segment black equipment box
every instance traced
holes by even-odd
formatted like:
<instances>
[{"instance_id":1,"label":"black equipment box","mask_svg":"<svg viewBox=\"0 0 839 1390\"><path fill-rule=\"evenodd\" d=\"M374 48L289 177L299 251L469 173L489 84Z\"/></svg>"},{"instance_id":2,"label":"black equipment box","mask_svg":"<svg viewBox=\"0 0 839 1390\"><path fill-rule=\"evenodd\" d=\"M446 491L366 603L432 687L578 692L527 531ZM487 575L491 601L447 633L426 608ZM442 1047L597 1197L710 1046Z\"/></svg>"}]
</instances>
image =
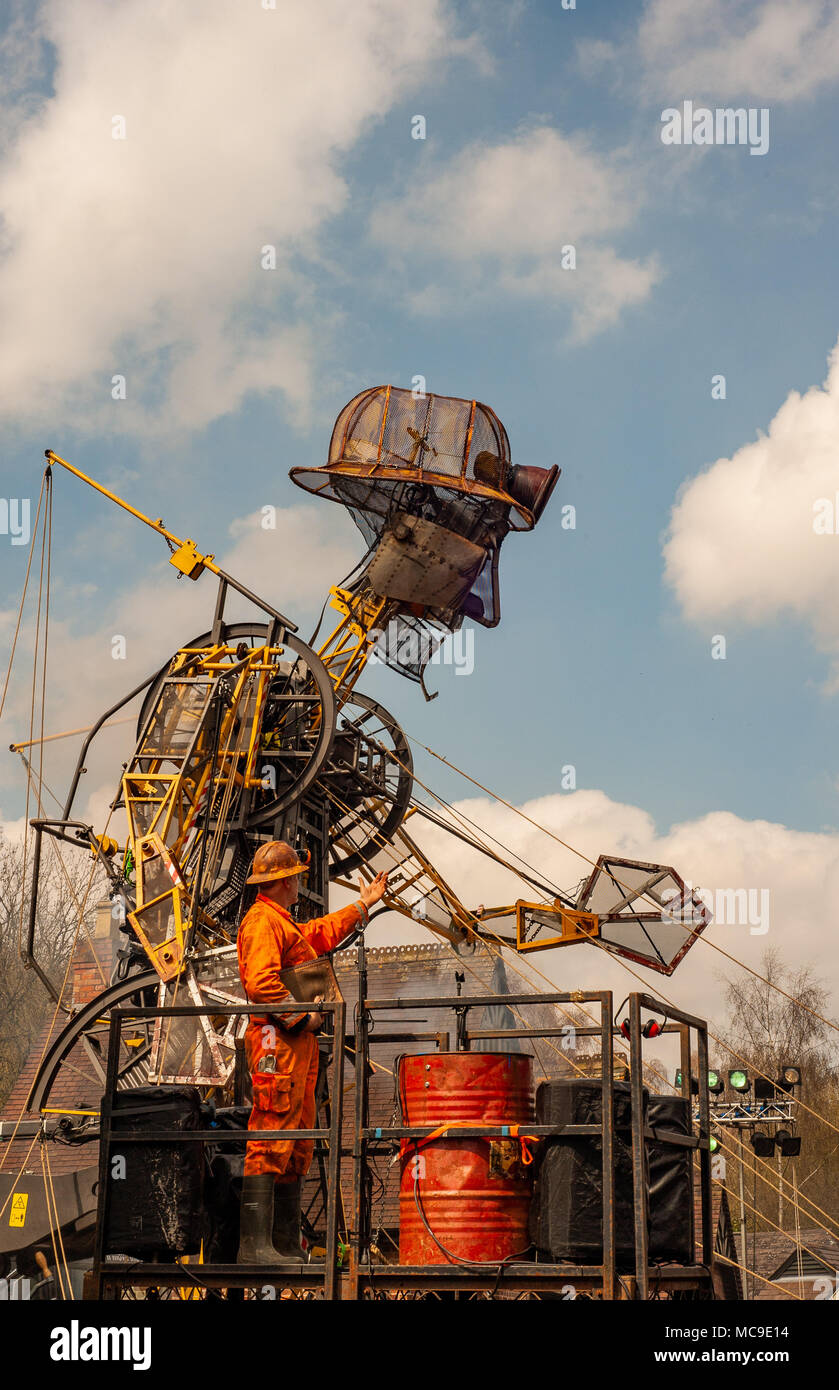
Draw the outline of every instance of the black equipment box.
<instances>
[{"instance_id":1,"label":"black equipment box","mask_svg":"<svg viewBox=\"0 0 839 1390\"><path fill-rule=\"evenodd\" d=\"M199 1253L204 1231L204 1157L202 1141L128 1143L120 1151L119 1135L166 1129L177 1135L202 1128L201 1100L198 1090L192 1086L160 1085L119 1092L113 1097L110 1162L105 1230L105 1252L139 1256L159 1255L168 1256Z\"/></svg>"},{"instance_id":2,"label":"black equipment box","mask_svg":"<svg viewBox=\"0 0 839 1390\"><path fill-rule=\"evenodd\" d=\"M530 1235L538 1250L553 1260L584 1264L602 1264L603 1256L602 1140L598 1136L570 1137L547 1137L542 1148L531 1211ZM614 1196L616 1264L619 1269L634 1269L635 1254L631 1130L631 1099L629 1082L615 1082L614 1146L615 1162ZM598 1079L573 1079L548 1080L538 1087L536 1095L536 1123L546 1125L600 1124L602 1109L602 1085ZM643 1091L645 1118L650 1093Z\"/></svg>"},{"instance_id":3,"label":"black equipment box","mask_svg":"<svg viewBox=\"0 0 839 1390\"><path fill-rule=\"evenodd\" d=\"M694 1246L693 1149L652 1142L648 1144L650 1225L649 1234L649 1262L671 1261L683 1264L694 1264ZM672 1131L684 1135L691 1135L691 1104L689 1098L653 1095L649 1098L648 1123L651 1128Z\"/></svg>"}]
</instances>

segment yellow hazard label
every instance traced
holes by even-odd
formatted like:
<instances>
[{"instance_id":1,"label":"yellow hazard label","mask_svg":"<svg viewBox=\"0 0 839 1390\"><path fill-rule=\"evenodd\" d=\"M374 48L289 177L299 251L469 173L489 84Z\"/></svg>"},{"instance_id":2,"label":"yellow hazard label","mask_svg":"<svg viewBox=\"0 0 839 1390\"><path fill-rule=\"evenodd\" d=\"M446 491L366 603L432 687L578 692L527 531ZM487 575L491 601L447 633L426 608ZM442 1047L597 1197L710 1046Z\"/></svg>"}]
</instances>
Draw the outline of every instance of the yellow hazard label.
<instances>
[{"instance_id":1,"label":"yellow hazard label","mask_svg":"<svg viewBox=\"0 0 839 1390\"><path fill-rule=\"evenodd\" d=\"M23 1227L25 1223L29 1195L25 1193L14 1193L12 1197L9 1225L13 1227Z\"/></svg>"}]
</instances>

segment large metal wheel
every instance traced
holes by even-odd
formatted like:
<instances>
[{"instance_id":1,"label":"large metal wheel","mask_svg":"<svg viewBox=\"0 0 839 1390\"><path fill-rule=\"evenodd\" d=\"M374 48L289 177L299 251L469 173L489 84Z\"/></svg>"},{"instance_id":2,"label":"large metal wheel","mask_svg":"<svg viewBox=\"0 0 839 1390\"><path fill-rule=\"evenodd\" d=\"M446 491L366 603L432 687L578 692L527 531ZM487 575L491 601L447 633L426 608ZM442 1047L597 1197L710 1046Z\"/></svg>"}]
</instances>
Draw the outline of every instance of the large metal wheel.
<instances>
[{"instance_id":1,"label":"large metal wheel","mask_svg":"<svg viewBox=\"0 0 839 1390\"><path fill-rule=\"evenodd\" d=\"M58 1081L61 1105L72 1086L71 1110L97 1112L105 1086L111 1010L120 1007L225 1002L245 1002L239 981L235 947L194 957L181 977L162 990L158 974L145 968L104 989L67 1022L62 1031L53 1039L34 1080L27 1109L35 1111L50 1105L52 1093ZM182 1019L170 1021L156 1043L155 1020L140 1019L124 1023L115 1085L118 1091L144 1086L160 1079L168 1084L195 1084L225 1088L231 1077L235 1036L243 1030L239 1018L211 1017L202 1020ZM194 1073L183 1069L186 1056ZM221 1065L219 1075L213 1074L215 1062Z\"/></svg>"},{"instance_id":2,"label":"large metal wheel","mask_svg":"<svg viewBox=\"0 0 839 1390\"><path fill-rule=\"evenodd\" d=\"M52 1091L60 1074L71 1077L75 1088L73 1109L98 1111L105 1084L110 1010L137 998L137 1003L155 1005L159 978L154 970L144 970L105 989L71 1018L64 1028L52 1041L37 1072L29 1098L28 1110L39 1111L49 1104ZM145 1085L149 1076L153 1021L139 1020L123 1031L124 1040L118 1069L118 1089Z\"/></svg>"},{"instance_id":3,"label":"large metal wheel","mask_svg":"<svg viewBox=\"0 0 839 1390\"><path fill-rule=\"evenodd\" d=\"M409 804L413 785L413 762L409 743L398 723L380 703L354 691L342 705L332 750L326 767L318 781L328 797L330 812L330 878L343 877L381 852L404 818Z\"/></svg>"},{"instance_id":4,"label":"large metal wheel","mask_svg":"<svg viewBox=\"0 0 839 1390\"><path fill-rule=\"evenodd\" d=\"M290 657L278 660L276 676L272 680L262 717L261 739L258 767L266 785L249 791L247 804L242 807L243 817L249 827L270 826L277 817L302 797L317 778L329 755L336 725L336 703L333 685L326 667L310 647L292 634L286 634L282 643ZM253 623L225 624L222 640L230 645L243 643L250 648L266 644L269 629L267 625ZM138 722L138 739L156 702L168 668L168 662L151 686L142 706ZM185 645L191 647L210 646L213 635L207 631Z\"/></svg>"}]
</instances>

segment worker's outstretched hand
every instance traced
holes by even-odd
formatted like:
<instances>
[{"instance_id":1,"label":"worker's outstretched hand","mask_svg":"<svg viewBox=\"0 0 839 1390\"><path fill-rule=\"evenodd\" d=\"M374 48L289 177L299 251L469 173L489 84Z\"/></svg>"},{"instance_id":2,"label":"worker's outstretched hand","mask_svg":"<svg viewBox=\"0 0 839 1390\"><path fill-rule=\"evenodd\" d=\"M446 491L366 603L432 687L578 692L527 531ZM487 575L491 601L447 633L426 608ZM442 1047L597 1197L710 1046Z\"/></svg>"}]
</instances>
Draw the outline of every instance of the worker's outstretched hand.
<instances>
[{"instance_id":1,"label":"worker's outstretched hand","mask_svg":"<svg viewBox=\"0 0 839 1390\"><path fill-rule=\"evenodd\" d=\"M389 874L385 871L380 871L371 883L367 884L360 880L359 898L364 905L368 909L379 902L386 892Z\"/></svg>"},{"instance_id":2,"label":"worker's outstretched hand","mask_svg":"<svg viewBox=\"0 0 839 1390\"><path fill-rule=\"evenodd\" d=\"M304 1032L318 1033L323 1025L323 1015L319 1012L310 1012L307 1020L303 1027ZM323 995L316 995L313 1001L316 1006L323 1002Z\"/></svg>"}]
</instances>

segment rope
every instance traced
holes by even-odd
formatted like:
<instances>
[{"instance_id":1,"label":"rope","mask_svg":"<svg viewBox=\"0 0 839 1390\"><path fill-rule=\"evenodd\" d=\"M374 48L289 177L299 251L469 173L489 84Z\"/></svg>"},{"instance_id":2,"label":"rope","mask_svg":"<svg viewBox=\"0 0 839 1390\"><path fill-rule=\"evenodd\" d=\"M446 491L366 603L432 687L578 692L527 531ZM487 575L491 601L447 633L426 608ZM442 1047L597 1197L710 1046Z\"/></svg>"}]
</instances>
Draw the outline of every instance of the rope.
<instances>
[{"instance_id":1,"label":"rope","mask_svg":"<svg viewBox=\"0 0 839 1390\"><path fill-rule=\"evenodd\" d=\"M761 1213L758 1208L747 1201L744 1196L743 1203L759 1220L764 1221L792 1241L794 1245L798 1244L800 1248L818 1259L823 1258L807 1246L800 1244L800 1239L796 1241L788 1231L769 1217ZM723 1182L719 1179L712 1177L711 1181L727 1192L728 1190Z\"/></svg>"},{"instance_id":2,"label":"rope","mask_svg":"<svg viewBox=\"0 0 839 1390\"><path fill-rule=\"evenodd\" d=\"M56 1226L56 1231L60 1248L69 1297L69 1301L75 1301L69 1269L61 1231L61 1226L51 1170L51 1166L47 1143L41 1145L42 1157L45 1163Z\"/></svg>"},{"instance_id":3,"label":"rope","mask_svg":"<svg viewBox=\"0 0 839 1390\"><path fill-rule=\"evenodd\" d=\"M33 742L45 743L85 734L91 732L94 726L93 725L60 732L46 736L39 740L26 741L10 745L10 751L21 753L24 748L32 746ZM101 725L100 731L123 724L136 722L136 715L130 715L116 719L112 719Z\"/></svg>"},{"instance_id":4,"label":"rope","mask_svg":"<svg viewBox=\"0 0 839 1390\"><path fill-rule=\"evenodd\" d=\"M801 1242L800 1219L800 1213L799 1204L797 1200L797 1183L793 1180L793 1189L794 1199L793 1203L794 1211L794 1222L796 1237L796 1246L800 1249ZM803 1263L799 1254L797 1262L799 1277L799 1291L802 1298L804 1297L803 1280Z\"/></svg>"},{"instance_id":5,"label":"rope","mask_svg":"<svg viewBox=\"0 0 839 1390\"><path fill-rule=\"evenodd\" d=\"M810 1206L816 1210L822 1215L826 1217L836 1228L839 1232L839 1223L828 1213L821 1208L811 1199L805 1197L804 1200L808 1202ZM678 1087L675 1086L673 1082L656 1068L652 1067L648 1067L648 1071L652 1073L652 1075L656 1076L674 1091L678 1091ZM536 967L532 961L525 962L525 964L541 979L550 986L554 988L554 982ZM779 1187L770 1179L761 1173L756 1175L768 1186L776 1192L780 1191ZM834 1234L825 1225L816 1218L811 1215L810 1219L828 1234ZM581 1011L594 1023L598 1022L593 1016L583 1005L579 1005ZM527 983L526 977L510 962L507 962L513 970ZM484 925L482 929L490 935L496 936ZM769 1165L765 1163L763 1159L759 1159L762 1166L768 1169ZM504 944L501 938L495 937L501 946ZM569 1057L565 1059L573 1064L572 1059ZM565 1009L562 1011L568 1013ZM544 1041L549 1042L546 1038ZM816 1114L815 1111L810 1113ZM755 1156L757 1160L759 1156ZM517 1012L515 1009L513 1012ZM728 1147L724 1145L722 1147ZM641 978L636 976L636 978Z\"/></svg>"},{"instance_id":6,"label":"rope","mask_svg":"<svg viewBox=\"0 0 839 1390\"><path fill-rule=\"evenodd\" d=\"M431 788L425 787L425 788L434 798L442 804L445 805L455 818L461 820L461 822L469 819L465 817L461 817L459 812L436 793ZM380 845L386 852L390 853L395 862L397 857L391 846L386 842L374 830L374 838L378 841ZM554 982L552 981L537 968L533 963L528 961L527 963L535 974L545 981L549 986L554 987ZM756 1179L759 1175L762 1182L776 1191L780 1190L775 1183L766 1178L764 1174L757 1174L756 1167L755 1169ZM649 1069L668 1085L674 1089L676 1089L670 1081L654 1068ZM503 947L504 944L501 938L497 937L496 933L492 933L484 924L483 930L488 934L494 937L499 944L499 947ZM812 1201L810 1205L817 1210L829 1220L833 1223L833 1218L829 1216L829 1214L825 1212L814 1203ZM817 1218L811 1216L811 1220L813 1220L815 1224L819 1225L827 1234L832 1234L823 1223L819 1222ZM576 1068L578 1071L582 1071L583 1069L577 1066L576 1062L570 1057L566 1056L565 1061ZM521 971L511 964L511 968L513 968L514 972L528 984L527 978L523 975ZM478 979L477 972L472 971L463 958L459 957L460 962ZM339 798L332 797L344 811L349 811L349 808L342 804ZM521 877L514 865L508 863L504 866L509 868L514 873ZM557 1054L560 1050L554 1046L549 1039L542 1040L548 1043ZM581 1010L594 1022L596 1022L591 1014L586 1009ZM512 1007L512 1012L521 1019L519 1011ZM629 972L633 975L643 983L644 983L640 976L635 975L635 972L631 971ZM475 829L482 830L482 828L477 826L476 822L470 822L474 827ZM394 754L390 754L397 762L401 762L395 754ZM498 861L503 863L504 861L498 856L493 855ZM811 1112L818 1118L826 1118L818 1116L817 1112L813 1111ZM751 1207L750 1203L750 1209L757 1211L756 1209ZM567 1014L567 1009L562 1011ZM544 1065L539 1058L540 1062L540 1065ZM497 996L502 999L505 996ZM714 1034L710 1034L717 1040ZM759 1217L760 1213L755 1212ZM724 1187L724 1183L719 1185ZM534 1051L536 1051L535 1044L534 1046ZM719 1182L716 1179L712 1181ZM487 945L485 948L490 949ZM624 961L620 962L624 965ZM721 1045L726 1046L726 1043ZM809 1109L809 1106L804 1108ZM420 785L424 785L421 782ZM598 941L596 944L600 944ZM628 969L630 967L624 967ZM672 1002L671 1000L666 1002ZM537 1053L537 1059L538 1057L538 1051ZM828 1120L826 1123L830 1123ZM741 1058L740 1060L745 1060Z\"/></svg>"},{"instance_id":7,"label":"rope","mask_svg":"<svg viewBox=\"0 0 839 1390\"><path fill-rule=\"evenodd\" d=\"M27 776L34 777L31 765L20 748L16 750L10 748L10 751L17 751L22 762ZM42 784L44 788L52 798L59 810L63 810L63 804L45 781L43 779Z\"/></svg>"},{"instance_id":8,"label":"rope","mask_svg":"<svg viewBox=\"0 0 839 1390\"><path fill-rule=\"evenodd\" d=\"M69 893L81 919L80 924L85 926L85 930L90 934L90 929L83 920L86 909L87 899L95 877L98 862L94 859L83 899L80 901L66 866L58 841L50 837L49 842L50 848L57 861ZM103 986L107 987L108 983L96 952L92 950L92 955ZM44 808L39 792L36 793L39 814L44 817ZM113 812L110 813L102 837L108 829ZM70 953L74 951L78 934L78 930Z\"/></svg>"},{"instance_id":9,"label":"rope","mask_svg":"<svg viewBox=\"0 0 839 1390\"><path fill-rule=\"evenodd\" d=\"M707 1035L738 1061L745 1064L747 1068L764 1079L769 1081L773 1080L755 1064L729 1044L719 1037L709 1027ZM826 1125L839 1135L839 1126L835 1125L826 1117L805 1104L801 1099L796 1103L809 1114ZM644 984L643 978L630 968L623 959L618 958L623 968ZM676 1008L678 1007L673 1000L660 992L662 1000Z\"/></svg>"},{"instance_id":10,"label":"rope","mask_svg":"<svg viewBox=\"0 0 839 1390\"><path fill-rule=\"evenodd\" d=\"M726 1264L741 1270L771 1287L778 1289L786 1295L799 1301L805 1301L791 1291L784 1288L779 1284L744 1265L727 1257L720 1252L715 1252L715 1258Z\"/></svg>"},{"instance_id":11,"label":"rope","mask_svg":"<svg viewBox=\"0 0 839 1390\"><path fill-rule=\"evenodd\" d=\"M547 827L536 821L514 805L472 777L443 756L410 735L406 733L406 737L436 759L494 799L592 866L596 868L596 862L583 852L552 832ZM839 1024L831 1021L802 1001L789 994L780 987L772 983L768 978L728 953L705 936L695 930L690 933L695 939L700 940L761 981L810 1014L835 1032L839 1033ZM617 879L618 885L631 891L630 886L622 883Z\"/></svg>"},{"instance_id":12,"label":"rope","mask_svg":"<svg viewBox=\"0 0 839 1390\"><path fill-rule=\"evenodd\" d=\"M41 1164L46 1206L54 1257L56 1272L56 1277L62 1300L67 1300L63 1282L56 1240L56 1235L50 1202L50 1196L47 1179L47 1173L42 1142L41 1149Z\"/></svg>"},{"instance_id":13,"label":"rope","mask_svg":"<svg viewBox=\"0 0 839 1390\"><path fill-rule=\"evenodd\" d=\"M656 1068L652 1067L648 1067L647 1070L656 1076L674 1091L678 1091L678 1089L673 1082ZM814 1209L820 1212L820 1214L826 1217L834 1226L839 1233L839 1222L828 1213L822 1209L814 1202L810 1198L805 1198ZM771 1178L767 1177L762 1173L757 1174L760 1180L777 1193L781 1190L775 1182ZM812 1221L829 1235L833 1235L835 1233L832 1231L815 1217L810 1214L810 1218ZM552 984L548 977L541 974L531 962L527 962L528 965L548 983ZM761 1163L761 1166L767 1168L770 1172L772 1171L764 1160L755 1154L755 1159ZM734 1155L734 1151L727 1145L721 1141L721 1147L727 1150ZM591 1018L593 1015L587 1015ZM569 1057L567 1060L572 1061ZM584 1008L582 1012L586 1012ZM713 1179L715 1182L719 1180Z\"/></svg>"},{"instance_id":14,"label":"rope","mask_svg":"<svg viewBox=\"0 0 839 1390\"><path fill-rule=\"evenodd\" d=\"M778 1185L774 1182L773 1177L768 1177L763 1173L757 1173L756 1168L757 1161L772 1174L772 1169L767 1161L753 1153L755 1176L774 1192L783 1195ZM812 1206L829 1220L836 1229L831 1230L810 1213L807 1213L809 1219L827 1234L832 1237L839 1233L839 1228L836 1219L815 1204L811 1202ZM744 1166L741 1154L720 1138L720 1147ZM732 1191L732 1199L739 1202L739 1197Z\"/></svg>"},{"instance_id":15,"label":"rope","mask_svg":"<svg viewBox=\"0 0 839 1390\"><path fill-rule=\"evenodd\" d=\"M546 982L549 986L554 987L554 982L552 981L537 968L533 963L528 961L527 963L530 967L534 974ZM380 845L385 851L390 853L394 860L397 859L395 853L390 845L386 842L374 831L374 837L379 841ZM426 788L435 799L439 801L446 806L451 811L453 815L457 818L459 817L459 813L452 807L434 792L430 788ZM760 1177L762 1182L777 1192L780 1190L776 1184L761 1173L756 1175ZM654 1075L658 1076L660 1080L662 1080L669 1086L673 1089L676 1089L667 1077L666 1077L655 1068L650 1068ZM480 979L476 972L471 970L467 963L462 957L458 957L461 963L465 968L469 969L470 973L482 983L483 983ZM578 1072L582 1072L583 1068L579 1067L574 1060L570 1057L566 1055L564 1060L572 1066L575 1067ZM496 934L491 932L485 925L483 929L488 934L494 937L497 942L499 943L499 947L503 947L504 943ZM815 1224L820 1226L827 1234L833 1234L828 1229L823 1223L819 1222L817 1218L811 1216L811 1218ZM810 1205L817 1210L821 1212L821 1214L827 1217L827 1219L833 1222L833 1218L829 1216L829 1214L825 1212L813 1202L811 1202ZM518 974L521 979L528 983L526 976L524 976L520 970L519 970L510 962L511 967L514 971L514 973ZM553 1050L559 1054L559 1049L548 1039L543 1039L543 1041L547 1042L549 1046L551 1046ZM511 1011L523 1022L520 1012L516 1009L508 1005L508 1007L511 1007ZM349 808L342 804L338 798L334 797L332 798L341 806L344 811L349 811ZM589 1017L593 1023L597 1021L591 1015L588 1010L582 1009L581 1011ZM516 873L517 871L513 865L507 865L511 870L512 872ZM562 1012L566 1013L567 1017L571 1017L567 1010L563 1009ZM538 1057L538 1051L537 1054L537 1059L540 1060L540 1065L542 1065L544 1071L544 1065ZM486 943L481 943L485 945L485 949L490 950ZM498 998L503 1000L504 996L499 995ZM639 980L642 977L636 976ZM475 828L480 829L480 827L475 826ZM535 1044L534 1045L534 1051L536 1051ZM811 1112L815 1115L817 1112ZM636 972L629 972L633 974ZM475 825L474 821L472 824ZM759 1211L757 1214L760 1215ZM723 1186L725 1184L720 1184ZM482 938L478 938L479 940ZM763 1162L761 1159L761 1163ZM754 1210L756 1209L750 1208Z\"/></svg>"},{"instance_id":16,"label":"rope","mask_svg":"<svg viewBox=\"0 0 839 1390\"><path fill-rule=\"evenodd\" d=\"M381 836L375 829L373 832L373 838L377 840L383 852L390 855L395 863L398 857L392 845ZM576 1068L581 1075L585 1075L585 1070L564 1053L561 1053L560 1049L548 1039L542 1039L542 1041L548 1044L559 1055L563 1057L568 1063ZM351 809L337 797L333 792L328 792L330 799L342 810L347 813L351 813ZM470 968L463 957L458 956L457 958L474 977L478 979L483 988L483 982L478 974ZM570 1012L561 1005L554 1005L555 1009L560 1009L572 1023L572 1026L576 1021ZM510 962L511 967L514 971L525 983L529 983L520 970ZM520 1022L525 1022L520 1013L512 1006L508 1005L513 1013L518 1017ZM506 998L490 989L488 990L495 997L502 1001ZM468 932L475 935L477 941L482 941L481 937L470 928L465 928ZM401 901L398 892L392 895L394 900ZM409 907L408 903L402 902L402 907L407 911ZM501 946L504 944L501 938L495 937ZM587 1016L594 1022L593 1014ZM486 949L489 949L485 942L483 943ZM553 982L549 981L547 982L553 986ZM450 949L454 949L449 942ZM537 1058L542 1066L541 1059ZM489 934L495 936L494 932ZM531 967L535 971L536 967ZM537 974L541 972L536 971Z\"/></svg>"},{"instance_id":17,"label":"rope","mask_svg":"<svg viewBox=\"0 0 839 1390\"><path fill-rule=\"evenodd\" d=\"M415 1178L414 1189L415 1200L419 1214L428 1233L436 1244L447 1257L458 1263L467 1265L478 1263L486 1263L494 1266L495 1262L481 1262L467 1261L462 1259L446 1249L438 1239L429 1224L423 1211L421 1203L418 1198L418 1186L417 1181ZM759 1210L744 1199L744 1205L748 1207L759 1219L765 1219L772 1226L783 1234L788 1235L789 1233L785 1232L782 1227L767 1217L762 1218ZM386 851L390 852L392 857L395 861L397 857L391 846L386 842L374 831L374 838L378 839L381 847ZM554 982L552 981L534 966L531 962L527 962L533 972L553 987ZM457 957L461 964L482 984L476 971L471 968L466 960L462 957ZM492 935L499 944L496 955L500 955L505 943L493 933L489 931L488 935ZM578 1066L574 1060L565 1054L564 1060L572 1066L574 1066L578 1072L582 1072L584 1069ZM526 978L516 966L509 962L510 966L519 977L523 979L525 983L529 983ZM780 1285L775 1284L761 1275L755 1275L762 1281L784 1291ZM797 1242L800 1249L804 1250L808 1253L815 1255L815 1252L808 1247L800 1245L800 1231ZM717 1179L713 1178L710 1180L724 1191L727 1190L724 1183ZM672 1086L671 1082L653 1067L653 1073L658 1076L668 1084ZM341 803L339 798L333 796L332 798L345 812L350 809ZM774 1187L776 1191L780 1190L775 1184L771 1183L762 1175L760 1175L762 1181L766 1182L768 1186ZM555 1051L559 1054L559 1049L555 1047L550 1039L542 1039ZM489 992L503 1002L506 996L498 994L491 989ZM727 1263L735 1263L737 1268L741 1268L748 1273L753 1272L736 1262L727 1261ZM507 1005L516 1016L521 1018L520 1012L513 1006ZM486 941L481 941L482 946L491 955L491 949ZM448 807L456 817L458 814L452 807ZM431 795L442 801L442 798L437 797L435 793L431 790ZM582 1010L593 1020L593 1016L586 1010ZM514 872L516 872L515 867L511 865L506 865ZM822 1226L827 1234L831 1234L826 1227ZM728 1148L724 1143L721 1147ZM454 948L450 946L450 950L451 948L454 954ZM569 1011L563 1009L562 1011L566 1013ZM516 1256L507 1258L518 1258ZM525 1254L528 1252L521 1252ZM821 1225L821 1223L815 1223Z\"/></svg>"},{"instance_id":18,"label":"rope","mask_svg":"<svg viewBox=\"0 0 839 1390\"><path fill-rule=\"evenodd\" d=\"M466 779L471 782L496 800L519 815L537 828L541 830L559 843L584 859L591 864L595 863L581 851L578 850L549 831L546 827L542 826L503 798L492 792L481 783L451 763L441 755L437 754L425 745L414 739L410 735L406 735L413 742L417 743L433 756L437 758ZM727 1051L741 1062L745 1062L748 1067L758 1075L767 1080L773 1080L755 1064L731 1047L731 1045L726 1043L709 1029L708 1033L710 1037ZM824 1116L807 1105L799 1099L798 1103L805 1111L824 1123L835 1132L839 1133L839 1128ZM829 1022L823 1019L822 1016L801 1001L795 999L791 996L786 995L793 1002L798 1004L801 1008L817 1017L820 1021ZM766 978L751 970L733 957L729 957L735 964L739 964L750 973L755 975L755 977L760 979L771 988L776 988ZM632 970L621 957L617 957L624 968L645 986L646 984L642 977ZM614 955L596 938L591 938L591 942L611 956ZM420 780L420 785L443 804L448 805L445 801L424 784ZM672 1000L659 991L663 1000L677 1007ZM839 1032L839 1027L833 1023L828 1025ZM511 872L516 873L518 872L513 865L509 865ZM392 752L390 756L399 761L398 757ZM621 884L623 888L629 885ZM456 816L453 808L449 807ZM696 933L692 933L696 938Z\"/></svg>"}]
</instances>

